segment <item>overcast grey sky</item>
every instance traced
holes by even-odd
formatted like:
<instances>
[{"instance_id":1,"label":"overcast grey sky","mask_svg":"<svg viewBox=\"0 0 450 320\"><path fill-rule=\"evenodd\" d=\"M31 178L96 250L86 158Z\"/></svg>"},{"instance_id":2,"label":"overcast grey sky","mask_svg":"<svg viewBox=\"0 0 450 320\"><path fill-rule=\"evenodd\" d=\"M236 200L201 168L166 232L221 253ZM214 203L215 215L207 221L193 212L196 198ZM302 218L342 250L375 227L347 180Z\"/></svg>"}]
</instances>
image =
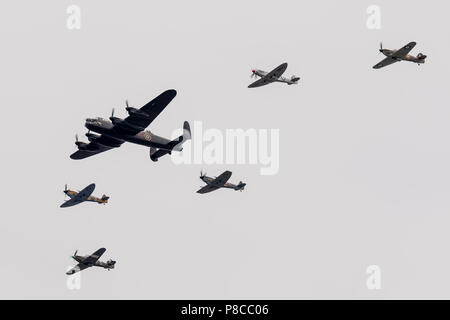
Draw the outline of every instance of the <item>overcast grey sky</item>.
<instances>
[{"instance_id":1,"label":"overcast grey sky","mask_svg":"<svg viewBox=\"0 0 450 320\"><path fill-rule=\"evenodd\" d=\"M78 0L74 1L3 1L0 7L2 121L0 229L0 298L58 298L62 299L119 298L156 299L160 298L213 299L266 298L450 298L450 258L448 253L450 214L449 90L448 85L450 43L447 1L396 1L96 1ZM176 165L167 157L153 164L145 148L131 144L79 162L68 158L75 151L74 134L83 135L85 117L108 116L114 106L117 116L125 117L125 99L138 108L169 87L178 90L178 95L149 128L157 134L168 136L185 121L202 120L204 128L280 129L280 172L275 176L261 176L258 165ZM69 257L77 248L80 254L89 254L103 246L108 249L101 260L117 259L116 270L92 268L81 273L81 290L67 290L65 270L76 263ZM405 61L377 71L371 68L384 57L377 51L381 40L386 48L398 48L413 40L418 43L412 54L428 54L427 64L419 67ZM251 67L268 70L288 61L287 77L293 74L302 77L298 86L275 85L249 90ZM221 190L204 196L195 193L201 184L198 176L201 169L215 176L228 169L233 171L232 182L247 181L246 191ZM88 203L62 210L64 183L77 190L95 181L95 195L109 194L110 202L106 206ZM81 30L66 29L66 8L73 3L81 8ZM366 267L377 264L381 269L381 290L366 289ZM381 30L367 29L367 6L374 4L381 8Z\"/></svg>"}]
</instances>

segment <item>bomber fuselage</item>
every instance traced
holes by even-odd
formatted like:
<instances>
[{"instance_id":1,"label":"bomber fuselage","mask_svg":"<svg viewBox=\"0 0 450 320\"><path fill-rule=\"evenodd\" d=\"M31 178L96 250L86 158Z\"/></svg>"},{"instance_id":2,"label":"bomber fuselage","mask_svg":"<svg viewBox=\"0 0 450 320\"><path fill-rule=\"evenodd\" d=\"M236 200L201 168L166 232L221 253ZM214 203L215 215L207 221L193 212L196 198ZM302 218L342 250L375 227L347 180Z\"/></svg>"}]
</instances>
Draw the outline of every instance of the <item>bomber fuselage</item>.
<instances>
[{"instance_id":1,"label":"bomber fuselage","mask_svg":"<svg viewBox=\"0 0 450 320\"><path fill-rule=\"evenodd\" d=\"M115 124L111 121L106 120L101 118L91 119L87 118L86 121L85 126L87 129L100 134L114 139L112 141L113 144L115 139L117 143L122 143L125 141L145 146L150 147L160 148L165 146L171 140L155 135L149 131L142 128L135 127L131 128L135 133L136 130L142 130L136 134L126 134L128 128L124 125L120 131L116 130L116 126L120 127L122 120L115 117ZM96 137L93 137L89 140L95 141Z\"/></svg>"}]
</instances>

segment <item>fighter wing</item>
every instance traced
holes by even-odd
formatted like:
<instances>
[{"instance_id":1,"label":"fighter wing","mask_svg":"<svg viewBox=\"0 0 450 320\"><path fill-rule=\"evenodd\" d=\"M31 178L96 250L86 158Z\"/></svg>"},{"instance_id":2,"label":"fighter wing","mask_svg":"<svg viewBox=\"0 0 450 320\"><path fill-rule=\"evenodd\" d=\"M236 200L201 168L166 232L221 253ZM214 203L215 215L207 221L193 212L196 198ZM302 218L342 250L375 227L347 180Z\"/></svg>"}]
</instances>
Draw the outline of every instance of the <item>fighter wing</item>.
<instances>
[{"instance_id":1,"label":"fighter wing","mask_svg":"<svg viewBox=\"0 0 450 320\"><path fill-rule=\"evenodd\" d=\"M394 57L388 57L386 58L374 66L372 67L375 69L379 69L394 63L399 61Z\"/></svg>"},{"instance_id":2,"label":"fighter wing","mask_svg":"<svg viewBox=\"0 0 450 320\"><path fill-rule=\"evenodd\" d=\"M393 54L394 56L394 57L402 59L416 46L416 42L410 42L410 43L398 50Z\"/></svg>"},{"instance_id":3,"label":"fighter wing","mask_svg":"<svg viewBox=\"0 0 450 320\"><path fill-rule=\"evenodd\" d=\"M122 128L126 128L126 132L129 134L136 134L144 129L150 125L153 121L165 108L172 100L177 94L176 90L171 89L164 92L142 107L135 113L131 113L128 117L124 119L124 125L120 125L119 130Z\"/></svg>"},{"instance_id":4,"label":"fighter wing","mask_svg":"<svg viewBox=\"0 0 450 320\"><path fill-rule=\"evenodd\" d=\"M230 171L226 171L220 175L211 182L211 185L218 187L223 187L225 184L230 178L232 174Z\"/></svg>"},{"instance_id":5,"label":"fighter wing","mask_svg":"<svg viewBox=\"0 0 450 320\"><path fill-rule=\"evenodd\" d=\"M124 141L107 137L101 135L99 138L91 142L85 146L85 149L77 151L70 156L71 159L77 160L82 159L104 152L117 147L121 145Z\"/></svg>"},{"instance_id":6,"label":"fighter wing","mask_svg":"<svg viewBox=\"0 0 450 320\"><path fill-rule=\"evenodd\" d=\"M105 248L101 248L89 256L84 259L82 263L87 265L91 265L95 264L104 253L106 250Z\"/></svg>"},{"instance_id":7,"label":"fighter wing","mask_svg":"<svg viewBox=\"0 0 450 320\"><path fill-rule=\"evenodd\" d=\"M83 202L86 201L93 192L95 188L95 185L96 184L92 183L79 192L79 193L69 200L65 202L60 206L61 208L73 206Z\"/></svg>"},{"instance_id":8,"label":"fighter wing","mask_svg":"<svg viewBox=\"0 0 450 320\"><path fill-rule=\"evenodd\" d=\"M203 194L211 192L216 190L220 188L220 187L215 186L211 185L207 185L203 187L196 192L202 194Z\"/></svg>"},{"instance_id":9,"label":"fighter wing","mask_svg":"<svg viewBox=\"0 0 450 320\"><path fill-rule=\"evenodd\" d=\"M83 270L89 267L89 266L82 263L77 264L75 267L74 267L65 273L68 275L71 275L75 273Z\"/></svg>"},{"instance_id":10,"label":"fighter wing","mask_svg":"<svg viewBox=\"0 0 450 320\"><path fill-rule=\"evenodd\" d=\"M249 85L248 88L252 88L262 86L273 82L279 79L284 72L286 71L287 67L287 63L284 63L279 66L270 72L266 75L262 77L258 80Z\"/></svg>"}]
</instances>

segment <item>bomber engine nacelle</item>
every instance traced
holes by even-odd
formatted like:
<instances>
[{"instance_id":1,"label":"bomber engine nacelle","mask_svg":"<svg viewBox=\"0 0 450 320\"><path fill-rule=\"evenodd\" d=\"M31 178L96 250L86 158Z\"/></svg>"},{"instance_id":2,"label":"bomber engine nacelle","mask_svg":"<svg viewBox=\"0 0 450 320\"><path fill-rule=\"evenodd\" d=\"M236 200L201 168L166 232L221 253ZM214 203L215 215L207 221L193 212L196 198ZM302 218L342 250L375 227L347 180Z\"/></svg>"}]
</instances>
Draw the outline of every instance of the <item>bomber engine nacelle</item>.
<instances>
[{"instance_id":1,"label":"bomber engine nacelle","mask_svg":"<svg viewBox=\"0 0 450 320\"><path fill-rule=\"evenodd\" d=\"M131 107L128 106L125 108L129 114L130 115L131 115L143 118L148 118L149 116L148 114L138 109Z\"/></svg>"},{"instance_id":2,"label":"bomber engine nacelle","mask_svg":"<svg viewBox=\"0 0 450 320\"><path fill-rule=\"evenodd\" d=\"M96 140L100 138L100 135L95 134L91 133L87 133L85 134L89 141L91 142Z\"/></svg>"},{"instance_id":3,"label":"bomber engine nacelle","mask_svg":"<svg viewBox=\"0 0 450 320\"><path fill-rule=\"evenodd\" d=\"M86 142L80 142L78 141L74 143L77 145L77 146L79 150L92 151L94 151L98 149L98 147L94 145L85 143Z\"/></svg>"},{"instance_id":4,"label":"bomber engine nacelle","mask_svg":"<svg viewBox=\"0 0 450 320\"><path fill-rule=\"evenodd\" d=\"M116 117L113 116L109 117L109 118L114 125L119 123L123 122L123 119Z\"/></svg>"},{"instance_id":5,"label":"bomber engine nacelle","mask_svg":"<svg viewBox=\"0 0 450 320\"><path fill-rule=\"evenodd\" d=\"M125 130L129 130L136 131L134 130L141 131L145 129L145 128L138 127L126 122L122 119L114 116L114 109L112 109L112 113L110 117L109 118L111 121L113 125L117 125ZM133 113L135 112L141 116L145 114L146 115L145 113L138 110L127 105L127 111ZM132 109L135 109L132 111L128 111Z\"/></svg>"},{"instance_id":6,"label":"bomber engine nacelle","mask_svg":"<svg viewBox=\"0 0 450 320\"><path fill-rule=\"evenodd\" d=\"M94 144L90 144L83 142L79 141L78 139L78 135L76 135L75 138L75 143L77 146L79 150L94 151L98 149L98 148L99 147Z\"/></svg>"},{"instance_id":7,"label":"bomber engine nacelle","mask_svg":"<svg viewBox=\"0 0 450 320\"><path fill-rule=\"evenodd\" d=\"M87 143L83 142L76 141L75 143L77 146L79 150L86 150L87 148L88 143L87 145Z\"/></svg>"}]
</instances>

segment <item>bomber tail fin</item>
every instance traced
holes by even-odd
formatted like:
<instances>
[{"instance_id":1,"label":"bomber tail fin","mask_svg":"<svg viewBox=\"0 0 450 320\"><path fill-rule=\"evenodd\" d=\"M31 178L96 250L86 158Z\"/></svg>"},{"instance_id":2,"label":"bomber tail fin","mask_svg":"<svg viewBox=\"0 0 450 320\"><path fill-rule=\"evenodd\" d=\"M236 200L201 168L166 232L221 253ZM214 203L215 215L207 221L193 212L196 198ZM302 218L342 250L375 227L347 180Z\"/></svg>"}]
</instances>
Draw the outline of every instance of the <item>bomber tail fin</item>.
<instances>
[{"instance_id":1,"label":"bomber tail fin","mask_svg":"<svg viewBox=\"0 0 450 320\"><path fill-rule=\"evenodd\" d=\"M185 120L183 127L183 135L179 136L178 138L171 141L163 148L159 148L150 147L150 157L152 161L156 162L161 157L167 154L171 154L172 149L173 150L178 151L182 151L182 144L191 139L191 131L189 123Z\"/></svg>"}]
</instances>

